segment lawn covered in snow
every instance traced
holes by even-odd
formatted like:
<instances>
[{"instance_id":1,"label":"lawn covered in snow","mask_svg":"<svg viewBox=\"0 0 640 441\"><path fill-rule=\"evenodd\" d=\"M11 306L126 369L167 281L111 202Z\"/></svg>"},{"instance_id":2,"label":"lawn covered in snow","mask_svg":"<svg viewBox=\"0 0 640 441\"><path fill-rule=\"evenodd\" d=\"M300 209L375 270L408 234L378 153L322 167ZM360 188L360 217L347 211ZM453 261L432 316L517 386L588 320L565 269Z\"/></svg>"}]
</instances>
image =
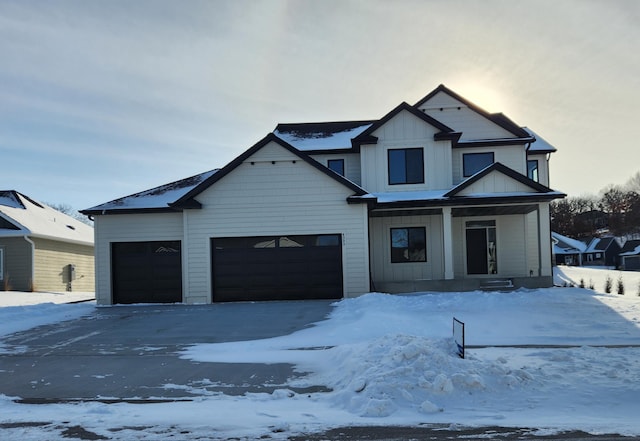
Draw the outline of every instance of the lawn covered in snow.
<instances>
[{"instance_id":1,"label":"lawn covered in snow","mask_svg":"<svg viewBox=\"0 0 640 441\"><path fill-rule=\"evenodd\" d=\"M196 344L180 353L181 357L199 362L225 362L290 363L306 375L286 383L272 394L249 394L239 397L205 393L195 401L152 404L119 404L85 403L45 405L15 404L10 397L0 397L0 423L38 421L69 422L111 439L153 439L183 432L179 439L210 437L285 438L296 433L349 425L408 425L442 423L457 426L504 426L537 428L539 434L576 429L594 433L618 433L640 436L640 346L640 304L637 288L640 274L591 269L562 267L555 276L557 284L567 285L593 282L594 290L567 287L508 292L426 293L397 296L374 293L337 302L329 318L311 327L286 336L254 341L213 344ZM453 316L466 323L467 358L457 358L451 337ZM41 439L45 428L2 429L2 439ZM607 274L616 282L621 275L626 287L624 295L603 293ZM73 305L41 305L25 307L38 316L40 308L76 308L81 315L92 305ZM290 388L324 384L331 392L296 394ZM0 308L0 324L11 320L15 308ZM55 439L51 430L45 438Z\"/></svg>"}]
</instances>

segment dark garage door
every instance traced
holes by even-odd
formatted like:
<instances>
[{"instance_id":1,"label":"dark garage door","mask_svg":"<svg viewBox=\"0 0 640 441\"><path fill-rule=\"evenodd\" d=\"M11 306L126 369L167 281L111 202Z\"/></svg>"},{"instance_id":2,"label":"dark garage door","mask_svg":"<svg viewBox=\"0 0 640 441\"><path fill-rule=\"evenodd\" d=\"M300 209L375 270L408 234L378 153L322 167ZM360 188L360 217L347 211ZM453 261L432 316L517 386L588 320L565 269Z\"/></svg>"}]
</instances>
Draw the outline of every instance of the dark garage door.
<instances>
[{"instance_id":1,"label":"dark garage door","mask_svg":"<svg viewBox=\"0 0 640 441\"><path fill-rule=\"evenodd\" d=\"M329 235L304 235L234 238L212 238L212 258L213 298L214 302L310 299L338 299L343 297L341 236L337 234Z\"/></svg>"},{"instance_id":2,"label":"dark garage door","mask_svg":"<svg viewBox=\"0 0 640 441\"><path fill-rule=\"evenodd\" d=\"M113 303L169 303L182 302L181 241L155 241L153 242L140 242L112 243L112 281Z\"/></svg>"},{"instance_id":3,"label":"dark garage door","mask_svg":"<svg viewBox=\"0 0 640 441\"><path fill-rule=\"evenodd\" d=\"M625 270L640 270L640 256L626 256L624 262L625 266Z\"/></svg>"}]
</instances>

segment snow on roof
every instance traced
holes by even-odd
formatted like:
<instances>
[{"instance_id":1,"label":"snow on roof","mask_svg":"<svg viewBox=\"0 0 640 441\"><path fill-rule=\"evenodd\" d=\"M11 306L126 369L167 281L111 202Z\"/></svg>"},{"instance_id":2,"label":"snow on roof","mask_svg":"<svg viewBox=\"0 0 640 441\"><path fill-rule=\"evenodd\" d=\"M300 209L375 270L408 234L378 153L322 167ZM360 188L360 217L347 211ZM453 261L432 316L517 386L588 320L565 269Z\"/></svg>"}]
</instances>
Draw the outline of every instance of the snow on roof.
<instances>
[{"instance_id":1,"label":"snow on roof","mask_svg":"<svg viewBox=\"0 0 640 441\"><path fill-rule=\"evenodd\" d=\"M639 245L634 248L636 249L623 253L621 253L620 256L628 256L639 255L640 253L640 245Z\"/></svg>"},{"instance_id":2,"label":"snow on roof","mask_svg":"<svg viewBox=\"0 0 640 441\"><path fill-rule=\"evenodd\" d=\"M0 191L0 217L16 227L15 229L9 228L0 228L0 237L29 236L59 241L89 245L93 245L94 235L93 228L86 224L46 205L36 201L16 191Z\"/></svg>"},{"instance_id":3,"label":"snow on roof","mask_svg":"<svg viewBox=\"0 0 640 441\"><path fill-rule=\"evenodd\" d=\"M554 152L558 150L537 134L532 130L527 127L523 127L524 130L537 139L531 144L527 150L529 152L538 152L543 153Z\"/></svg>"},{"instance_id":4,"label":"snow on roof","mask_svg":"<svg viewBox=\"0 0 640 441\"><path fill-rule=\"evenodd\" d=\"M349 149L352 147L351 140L356 137L370 127L372 123L371 121L349 121L347 122L313 123L291 124L279 124L274 131L274 134L300 151L329 150Z\"/></svg>"},{"instance_id":5,"label":"snow on roof","mask_svg":"<svg viewBox=\"0 0 640 441\"><path fill-rule=\"evenodd\" d=\"M640 254L640 240L628 240L624 245L624 246L621 251L620 256L631 256Z\"/></svg>"},{"instance_id":6,"label":"snow on roof","mask_svg":"<svg viewBox=\"0 0 640 441\"><path fill-rule=\"evenodd\" d=\"M85 212L126 210L137 209L164 209L169 208L169 204L175 202L205 180L217 172L219 169L215 169L177 181L127 196L83 210Z\"/></svg>"},{"instance_id":7,"label":"snow on roof","mask_svg":"<svg viewBox=\"0 0 640 441\"><path fill-rule=\"evenodd\" d=\"M583 253L587 249L587 245L583 242L579 240L570 238L559 234L552 231L553 246L555 254L579 253Z\"/></svg>"},{"instance_id":8,"label":"snow on roof","mask_svg":"<svg viewBox=\"0 0 640 441\"><path fill-rule=\"evenodd\" d=\"M447 199L443 196L448 190L433 190L431 191L403 191L372 193L371 196L375 197L379 203L386 203L401 202L416 201L439 200Z\"/></svg>"}]
</instances>

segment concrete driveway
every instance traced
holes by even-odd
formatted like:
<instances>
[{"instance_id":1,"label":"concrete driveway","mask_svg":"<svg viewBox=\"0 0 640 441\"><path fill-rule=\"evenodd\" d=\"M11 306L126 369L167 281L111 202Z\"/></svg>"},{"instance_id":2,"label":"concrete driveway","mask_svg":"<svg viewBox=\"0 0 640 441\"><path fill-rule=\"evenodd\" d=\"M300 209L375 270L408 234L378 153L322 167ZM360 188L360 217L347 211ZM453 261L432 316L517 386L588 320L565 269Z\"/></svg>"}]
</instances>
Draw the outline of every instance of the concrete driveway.
<instances>
[{"instance_id":1,"label":"concrete driveway","mask_svg":"<svg viewBox=\"0 0 640 441\"><path fill-rule=\"evenodd\" d=\"M232 303L191 306L183 305L121 306L96 308L91 314L75 320L39 327L0 339L0 394L20 398L22 402L39 403L81 400L118 401L172 400L219 393L238 395L247 392L268 392L285 387L288 379L296 375L290 365L199 363L178 358L179 352L191 344L252 340L289 334L323 320L330 313L332 301L298 301L292 302ZM288 387L300 393L308 391Z\"/></svg>"}]
</instances>

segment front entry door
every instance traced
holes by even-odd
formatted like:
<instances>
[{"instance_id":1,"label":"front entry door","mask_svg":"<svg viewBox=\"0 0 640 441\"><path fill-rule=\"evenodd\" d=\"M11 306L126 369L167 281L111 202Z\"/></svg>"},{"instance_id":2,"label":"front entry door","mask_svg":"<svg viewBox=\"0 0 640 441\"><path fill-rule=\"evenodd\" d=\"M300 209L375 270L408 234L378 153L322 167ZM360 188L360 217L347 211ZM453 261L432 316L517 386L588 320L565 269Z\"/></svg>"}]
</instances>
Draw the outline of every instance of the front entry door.
<instances>
[{"instance_id":1,"label":"front entry door","mask_svg":"<svg viewBox=\"0 0 640 441\"><path fill-rule=\"evenodd\" d=\"M471 275L490 274L497 274L497 257L496 234L495 221L472 221L466 223L466 252L467 274Z\"/></svg>"}]
</instances>

